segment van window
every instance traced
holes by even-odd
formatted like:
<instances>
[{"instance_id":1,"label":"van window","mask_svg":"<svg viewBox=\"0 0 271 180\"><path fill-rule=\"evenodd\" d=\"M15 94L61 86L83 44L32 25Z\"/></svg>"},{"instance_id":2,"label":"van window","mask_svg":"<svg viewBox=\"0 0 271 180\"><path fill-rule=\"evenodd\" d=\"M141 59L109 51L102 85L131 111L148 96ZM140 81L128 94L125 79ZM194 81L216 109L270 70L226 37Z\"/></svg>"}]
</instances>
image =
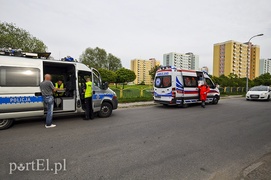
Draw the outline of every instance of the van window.
<instances>
[{"instance_id":1,"label":"van window","mask_svg":"<svg viewBox=\"0 0 271 180\"><path fill-rule=\"evenodd\" d=\"M0 68L0 86L19 87L27 86L28 87L35 87L39 86L40 82L40 70L36 68L18 67L7 67L3 66L1 67Z\"/></svg>"},{"instance_id":2,"label":"van window","mask_svg":"<svg viewBox=\"0 0 271 180\"><path fill-rule=\"evenodd\" d=\"M184 84L185 87L197 87L198 85L197 81L197 77L185 76L183 76Z\"/></svg>"},{"instance_id":3,"label":"van window","mask_svg":"<svg viewBox=\"0 0 271 180\"><path fill-rule=\"evenodd\" d=\"M155 79L155 87L160 88L166 88L171 87L171 76L157 76Z\"/></svg>"},{"instance_id":4,"label":"van window","mask_svg":"<svg viewBox=\"0 0 271 180\"><path fill-rule=\"evenodd\" d=\"M214 85L212 81L208 78L205 78L207 85L212 88L213 86L214 88Z\"/></svg>"}]
</instances>

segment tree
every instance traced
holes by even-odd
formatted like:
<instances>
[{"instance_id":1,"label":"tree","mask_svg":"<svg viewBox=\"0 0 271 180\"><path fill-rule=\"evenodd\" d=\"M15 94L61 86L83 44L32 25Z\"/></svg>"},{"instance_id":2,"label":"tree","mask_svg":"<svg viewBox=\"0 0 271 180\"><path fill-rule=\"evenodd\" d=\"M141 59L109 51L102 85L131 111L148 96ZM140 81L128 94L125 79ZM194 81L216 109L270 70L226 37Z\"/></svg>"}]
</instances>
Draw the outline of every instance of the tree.
<instances>
[{"instance_id":1,"label":"tree","mask_svg":"<svg viewBox=\"0 0 271 180\"><path fill-rule=\"evenodd\" d=\"M114 54L109 53L107 57L108 65L108 70L115 71L116 71L121 68L122 68L121 60L113 55Z\"/></svg>"},{"instance_id":2,"label":"tree","mask_svg":"<svg viewBox=\"0 0 271 180\"><path fill-rule=\"evenodd\" d=\"M263 74L258 77L254 79L254 85L263 85L270 86L271 84L271 77L270 73L267 73Z\"/></svg>"},{"instance_id":3,"label":"tree","mask_svg":"<svg viewBox=\"0 0 271 180\"><path fill-rule=\"evenodd\" d=\"M110 70L100 68L100 69L97 70L99 71L102 78L102 82L107 82L109 83L116 82L116 78L117 76L115 72L114 71L110 71Z\"/></svg>"},{"instance_id":4,"label":"tree","mask_svg":"<svg viewBox=\"0 0 271 180\"><path fill-rule=\"evenodd\" d=\"M149 75L151 75L151 78L153 81L156 73L156 71L161 67L157 65L155 66L149 71Z\"/></svg>"},{"instance_id":5,"label":"tree","mask_svg":"<svg viewBox=\"0 0 271 180\"><path fill-rule=\"evenodd\" d=\"M110 53L108 55L107 53L104 49L97 47L95 48L88 48L84 51L80 57L80 62L81 62L89 66L97 69L101 68L115 71L121 68L122 67L121 62L121 60Z\"/></svg>"},{"instance_id":6,"label":"tree","mask_svg":"<svg viewBox=\"0 0 271 180\"><path fill-rule=\"evenodd\" d=\"M117 78L116 79L116 83L122 83L123 85L123 90L124 88L124 83L131 82L135 80L136 78L136 76L134 72L128 69L122 68L116 71Z\"/></svg>"},{"instance_id":7,"label":"tree","mask_svg":"<svg viewBox=\"0 0 271 180\"><path fill-rule=\"evenodd\" d=\"M23 29L18 27L16 27L16 25L12 23L4 23L0 22L0 48L4 48L21 49L26 52L45 52L47 48L47 46L40 40L30 34L30 33Z\"/></svg>"}]
</instances>

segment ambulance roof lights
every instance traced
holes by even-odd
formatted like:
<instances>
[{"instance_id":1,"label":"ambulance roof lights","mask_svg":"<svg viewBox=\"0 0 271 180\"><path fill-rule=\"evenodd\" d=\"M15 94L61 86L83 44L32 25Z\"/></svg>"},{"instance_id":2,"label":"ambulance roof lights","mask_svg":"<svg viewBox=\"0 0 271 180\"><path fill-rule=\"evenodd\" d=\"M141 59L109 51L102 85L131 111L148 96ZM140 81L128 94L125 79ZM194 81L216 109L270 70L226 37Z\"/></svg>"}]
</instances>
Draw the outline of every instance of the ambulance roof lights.
<instances>
[{"instance_id":1,"label":"ambulance roof lights","mask_svg":"<svg viewBox=\"0 0 271 180\"><path fill-rule=\"evenodd\" d=\"M161 71L162 70L169 69L178 69L176 67L172 66L160 66Z\"/></svg>"}]
</instances>

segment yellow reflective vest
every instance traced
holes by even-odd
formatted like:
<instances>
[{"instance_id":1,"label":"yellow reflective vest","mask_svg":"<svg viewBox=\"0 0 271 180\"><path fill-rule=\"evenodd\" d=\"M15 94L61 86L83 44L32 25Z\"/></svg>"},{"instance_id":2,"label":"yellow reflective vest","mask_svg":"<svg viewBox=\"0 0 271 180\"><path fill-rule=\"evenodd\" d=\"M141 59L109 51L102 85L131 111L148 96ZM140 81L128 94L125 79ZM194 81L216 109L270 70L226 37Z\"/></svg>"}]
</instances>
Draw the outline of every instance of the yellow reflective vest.
<instances>
[{"instance_id":1,"label":"yellow reflective vest","mask_svg":"<svg viewBox=\"0 0 271 180\"><path fill-rule=\"evenodd\" d=\"M63 89L64 88L64 84L62 83L59 87L58 83L55 83L55 88L58 88ZM63 91L62 93L59 93L55 92L55 96L57 97L58 96L63 96L64 95Z\"/></svg>"},{"instance_id":2,"label":"yellow reflective vest","mask_svg":"<svg viewBox=\"0 0 271 180\"><path fill-rule=\"evenodd\" d=\"M83 97L87 98L92 97L92 82L90 81L88 82L86 82L85 96Z\"/></svg>"}]
</instances>

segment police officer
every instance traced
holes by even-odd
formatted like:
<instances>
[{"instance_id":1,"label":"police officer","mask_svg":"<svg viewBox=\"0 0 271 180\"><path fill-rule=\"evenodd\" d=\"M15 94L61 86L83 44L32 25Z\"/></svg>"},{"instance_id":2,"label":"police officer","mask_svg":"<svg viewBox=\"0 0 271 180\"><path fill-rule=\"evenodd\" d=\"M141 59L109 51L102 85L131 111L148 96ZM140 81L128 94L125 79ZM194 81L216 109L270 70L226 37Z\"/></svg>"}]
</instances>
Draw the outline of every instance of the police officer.
<instances>
[{"instance_id":1,"label":"police officer","mask_svg":"<svg viewBox=\"0 0 271 180\"><path fill-rule=\"evenodd\" d=\"M93 119L92 101L92 95L93 91L92 90L92 83L90 79L91 78L87 78L86 80L84 92L85 92L84 97L86 106L85 115L84 121L85 120Z\"/></svg>"},{"instance_id":2,"label":"police officer","mask_svg":"<svg viewBox=\"0 0 271 180\"><path fill-rule=\"evenodd\" d=\"M62 80L60 78L55 84L55 88L63 90L61 89L64 89L64 84ZM62 97L64 94L64 92L58 93L57 91L55 94L56 98L57 96Z\"/></svg>"}]
</instances>

